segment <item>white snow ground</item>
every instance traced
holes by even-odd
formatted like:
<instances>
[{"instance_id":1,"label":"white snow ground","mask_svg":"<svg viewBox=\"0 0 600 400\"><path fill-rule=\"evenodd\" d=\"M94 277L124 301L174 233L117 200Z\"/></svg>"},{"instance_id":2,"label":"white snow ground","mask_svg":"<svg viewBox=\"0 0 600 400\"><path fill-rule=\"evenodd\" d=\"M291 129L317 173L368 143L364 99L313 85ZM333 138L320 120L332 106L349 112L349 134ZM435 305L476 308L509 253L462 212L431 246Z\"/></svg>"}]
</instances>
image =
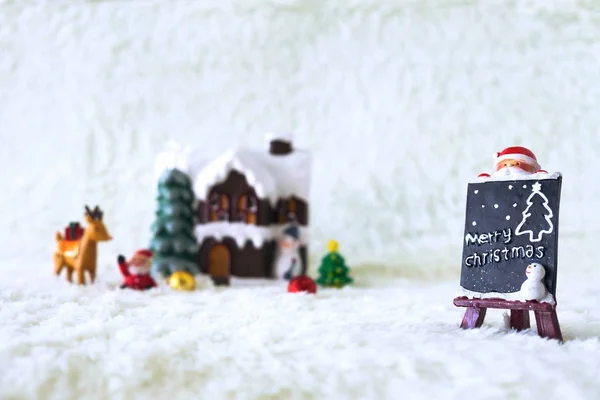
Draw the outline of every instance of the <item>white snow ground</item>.
<instances>
[{"instance_id":1,"label":"white snow ground","mask_svg":"<svg viewBox=\"0 0 600 400\"><path fill-rule=\"evenodd\" d=\"M78 288L46 276L28 277L16 267L0 277L0 398L5 399L276 399L461 399L475 396L479 399L596 399L600 389L598 378L600 311L596 286L575 281L562 283L562 291L579 294L564 299L558 308L566 343L562 345L537 337L533 331L518 334L505 331L500 310L490 310L487 324L480 330L464 331L457 327L463 313L452 305L456 282L437 283L397 279L386 284L351 287L340 290L321 290L316 296L289 294L278 284L235 285L227 289L206 289L190 293L176 293L163 286L148 293L116 291L117 275L92 287Z\"/></svg>"},{"instance_id":2,"label":"white snow ground","mask_svg":"<svg viewBox=\"0 0 600 400\"><path fill-rule=\"evenodd\" d=\"M146 1L0 2L0 219L0 399L263 398L449 399L476 396L481 399L597 399L600 388L598 381L600 293L595 253L599 239L600 101L600 22L596 1L538 2L334 0L200 1ZM209 158L234 145L262 145L265 131L294 131L299 146L311 149L314 161L311 201L312 271L329 238L338 239L358 281L353 289L323 292L316 297L289 296L276 286L248 286L181 294L162 289L146 294L114 291L119 279L114 261L118 253L128 254L147 243L154 205L153 158L170 139L202 146ZM505 334L500 311L490 314L490 326L466 333L456 328L462 312L451 305L458 281L466 183L480 172L490 170L493 153L512 143L526 145L536 152L543 168L564 173L558 294L559 316L567 341L562 347L529 334ZM99 284L86 288L73 287L50 276L54 231L81 216L83 202L101 205L115 242L100 246Z\"/></svg>"}]
</instances>

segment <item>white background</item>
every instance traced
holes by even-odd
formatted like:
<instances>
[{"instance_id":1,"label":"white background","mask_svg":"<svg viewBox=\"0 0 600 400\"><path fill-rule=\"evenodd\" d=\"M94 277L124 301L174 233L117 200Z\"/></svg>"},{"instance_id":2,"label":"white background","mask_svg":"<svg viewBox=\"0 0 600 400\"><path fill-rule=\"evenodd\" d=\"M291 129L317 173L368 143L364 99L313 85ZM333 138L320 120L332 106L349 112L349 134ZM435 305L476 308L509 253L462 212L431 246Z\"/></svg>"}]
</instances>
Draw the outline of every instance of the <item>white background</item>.
<instances>
[{"instance_id":1,"label":"white background","mask_svg":"<svg viewBox=\"0 0 600 400\"><path fill-rule=\"evenodd\" d=\"M0 1L0 398L75 400L90 399L383 399L467 399L596 399L600 390L598 375L600 316L597 257L599 236L600 76L600 15L597 1L410 1L376 0L50 1ZM329 238L337 238L357 283L342 290L319 288L318 295L288 294L283 283L271 282L210 289L208 284L191 293L176 292L164 284L148 293L121 289L116 257L147 245L155 205L154 158L170 139L201 147L208 159L235 145L261 146L266 131L295 131L297 146L312 150L311 234L312 274ZM482 329L465 331L457 327L465 310L451 304L458 288L467 181L493 166L493 153L516 143L532 148L544 168L564 173L560 229L558 313L565 344L540 339L535 330L508 332L500 310L490 310ZM83 204L102 205L114 242L100 245L98 282L87 286L72 285L52 274L53 233L73 220L82 220Z\"/></svg>"},{"instance_id":2,"label":"white background","mask_svg":"<svg viewBox=\"0 0 600 400\"><path fill-rule=\"evenodd\" d=\"M600 144L600 19L594 2L531 2L274 1L236 1L224 2L161 1L41 3L7 2L0 3L0 227L0 244L3 257L34 256L48 260L48 266L38 266L41 274L49 270L55 232L72 220L81 220L84 203L102 205L114 242L100 246L101 271L115 271L114 257L147 245L154 207L153 159L170 138L202 148L208 159L235 145L261 146L266 131L294 131L297 145L312 150L314 158L311 192L311 251L313 258L323 255L328 238L336 238L352 267L373 273L382 268L404 276L458 276L467 181L480 172L490 170L494 153L514 143L532 148L544 168L564 173L560 236L561 274L592 269L600 216L597 211Z\"/></svg>"}]
</instances>

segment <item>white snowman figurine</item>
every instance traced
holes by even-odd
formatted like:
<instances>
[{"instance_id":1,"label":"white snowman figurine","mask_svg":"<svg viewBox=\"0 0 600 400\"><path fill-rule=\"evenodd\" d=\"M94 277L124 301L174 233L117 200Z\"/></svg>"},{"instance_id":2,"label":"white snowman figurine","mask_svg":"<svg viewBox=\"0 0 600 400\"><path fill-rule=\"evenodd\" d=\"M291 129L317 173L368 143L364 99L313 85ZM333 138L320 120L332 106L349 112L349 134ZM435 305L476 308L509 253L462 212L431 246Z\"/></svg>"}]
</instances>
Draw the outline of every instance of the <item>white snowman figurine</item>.
<instances>
[{"instance_id":1,"label":"white snowman figurine","mask_svg":"<svg viewBox=\"0 0 600 400\"><path fill-rule=\"evenodd\" d=\"M278 252L275 261L275 272L276 278L281 279L289 280L296 276L301 275L303 268L302 260L300 256L299 248L301 244L299 238L299 230L297 226L292 225L283 230L283 235L279 241Z\"/></svg>"},{"instance_id":2,"label":"white snowman figurine","mask_svg":"<svg viewBox=\"0 0 600 400\"><path fill-rule=\"evenodd\" d=\"M540 263L530 263L526 269L526 274L527 278L521 287L520 293L522 300L527 301L535 300L540 301L546 298L548 294L547 289L544 282L544 278L546 273L545 269Z\"/></svg>"}]
</instances>

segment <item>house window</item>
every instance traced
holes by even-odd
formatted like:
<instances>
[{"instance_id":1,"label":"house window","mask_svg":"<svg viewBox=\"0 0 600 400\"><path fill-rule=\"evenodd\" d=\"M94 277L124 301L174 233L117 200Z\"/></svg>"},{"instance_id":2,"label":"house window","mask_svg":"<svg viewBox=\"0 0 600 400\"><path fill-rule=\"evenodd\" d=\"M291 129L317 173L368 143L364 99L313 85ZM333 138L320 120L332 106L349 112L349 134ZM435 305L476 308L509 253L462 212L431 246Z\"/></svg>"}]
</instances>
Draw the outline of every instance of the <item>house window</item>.
<instances>
[{"instance_id":1,"label":"house window","mask_svg":"<svg viewBox=\"0 0 600 400\"><path fill-rule=\"evenodd\" d=\"M237 216L236 221L241 222L248 224L255 225L257 224L258 208L258 200L253 193L249 193L243 195L239 197L237 207Z\"/></svg>"},{"instance_id":2,"label":"house window","mask_svg":"<svg viewBox=\"0 0 600 400\"><path fill-rule=\"evenodd\" d=\"M285 202L285 200L280 202L279 213L279 223L282 224L293 222L297 222L297 204L295 198L291 198Z\"/></svg>"},{"instance_id":3,"label":"house window","mask_svg":"<svg viewBox=\"0 0 600 400\"><path fill-rule=\"evenodd\" d=\"M230 206L229 197L225 194L214 192L212 192L209 197L208 207L209 215L209 222L222 221L229 221L229 214Z\"/></svg>"}]
</instances>

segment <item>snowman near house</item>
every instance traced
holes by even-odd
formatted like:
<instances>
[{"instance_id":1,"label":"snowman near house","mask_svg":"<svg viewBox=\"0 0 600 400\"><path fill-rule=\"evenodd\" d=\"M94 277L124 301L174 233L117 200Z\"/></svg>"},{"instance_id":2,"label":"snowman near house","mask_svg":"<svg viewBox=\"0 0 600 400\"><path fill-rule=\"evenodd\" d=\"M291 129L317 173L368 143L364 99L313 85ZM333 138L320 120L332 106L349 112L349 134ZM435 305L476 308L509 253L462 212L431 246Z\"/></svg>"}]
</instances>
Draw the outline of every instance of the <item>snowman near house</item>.
<instances>
[{"instance_id":1,"label":"snowman near house","mask_svg":"<svg viewBox=\"0 0 600 400\"><path fill-rule=\"evenodd\" d=\"M277 278L280 279L289 280L302 274L304 270L302 259L299 249L300 249L301 243L299 236L299 230L296 225L292 224L285 229L282 233L282 236L279 241L278 250L275 260L274 270Z\"/></svg>"}]
</instances>

